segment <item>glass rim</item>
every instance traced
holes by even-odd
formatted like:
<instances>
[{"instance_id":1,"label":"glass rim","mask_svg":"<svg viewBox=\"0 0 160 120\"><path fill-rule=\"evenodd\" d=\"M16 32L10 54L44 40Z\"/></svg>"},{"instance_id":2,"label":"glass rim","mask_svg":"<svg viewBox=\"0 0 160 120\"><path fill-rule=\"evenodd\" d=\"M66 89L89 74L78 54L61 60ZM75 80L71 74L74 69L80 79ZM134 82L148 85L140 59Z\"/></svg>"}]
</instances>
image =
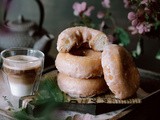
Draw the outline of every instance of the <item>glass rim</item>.
<instances>
[{"instance_id":1,"label":"glass rim","mask_svg":"<svg viewBox=\"0 0 160 120\"><path fill-rule=\"evenodd\" d=\"M43 52L42 51L31 48L17 47L12 47L14 48L9 48L4 50L0 52L1 58L4 60L10 61L18 63L26 63L39 61L39 59L27 61L19 61L8 59L5 57L4 58L4 53L11 51L22 50L24 50L29 51L27 50L37 52L41 54L43 56L39 57L44 59L45 56Z\"/></svg>"}]
</instances>

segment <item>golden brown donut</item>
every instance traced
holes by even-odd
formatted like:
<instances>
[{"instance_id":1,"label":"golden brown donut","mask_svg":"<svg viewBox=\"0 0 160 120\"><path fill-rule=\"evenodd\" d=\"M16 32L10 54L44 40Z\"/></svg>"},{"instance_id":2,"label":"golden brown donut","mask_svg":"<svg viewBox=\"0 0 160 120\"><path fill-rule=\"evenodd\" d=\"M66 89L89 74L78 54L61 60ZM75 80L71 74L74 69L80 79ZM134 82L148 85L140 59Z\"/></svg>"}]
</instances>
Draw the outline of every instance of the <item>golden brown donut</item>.
<instances>
[{"instance_id":1,"label":"golden brown donut","mask_svg":"<svg viewBox=\"0 0 160 120\"><path fill-rule=\"evenodd\" d=\"M92 77L99 76L99 77L103 75L103 72L101 64L101 52L97 52L92 50L93 49L85 49L81 48L83 49L77 49L72 52L72 51L69 53L58 53L58 54L55 61L56 68L57 68L59 72L61 72L73 77L78 78L90 78Z\"/></svg>"},{"instance_id":2,"label":"golden brown donut","mask_svg":"<svg viewBox=\"0 0 160 120\"><path fill-rule=\"evenodd\" d=\"M104 76L106 82L109 87L110 90L114 93L116 98L123 99L129 98L135 94L139 86L140 80L140 76L138 70L135 65L131 56L126 49L120 46L111 44L105 47L103 52L102 53L102 64Z\"/></svg>"},{"instance_id":3,"label":"golden brown donut","mask_svg":"<svg viewBox=\"0 0 160 120\"><path fill-rule=\"evenodd\" d=\"M67 75L62 73L58 73L57 77L57 81L58 85L61 90L62 91L66 93L72 97L92 97L99 94L104 93L108 90L108 88L105 82L104 78L99 78L85 79L81 79L70 77Z\"/></svg>"},{"instance_id":4,"label":"golden brown donut","mask_svg":"<svg viewBox=\"0 0 160 120\"><path fill-rule=\"evenodd\" d=\"M74 47L78 48L79 47L84 43L88 43L90 48L91 48L96 51L102 51L104 46L108 45L109 43L109 41L107 37L103 32L90 28L86 27L78 26L79 27L74 27L68 28L61 32L58 37L57 44L57 48L58 52L68 52Z\"/></svg>"}]
</instances>

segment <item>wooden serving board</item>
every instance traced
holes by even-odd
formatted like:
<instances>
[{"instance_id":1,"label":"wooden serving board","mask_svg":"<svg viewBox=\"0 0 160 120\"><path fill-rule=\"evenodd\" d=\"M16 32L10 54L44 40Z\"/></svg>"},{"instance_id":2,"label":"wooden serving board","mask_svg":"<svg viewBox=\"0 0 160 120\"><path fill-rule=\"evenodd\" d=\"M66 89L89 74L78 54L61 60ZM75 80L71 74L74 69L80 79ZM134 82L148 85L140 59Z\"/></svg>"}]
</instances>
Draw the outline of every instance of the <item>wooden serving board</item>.
<instances>
[{"instance_id":1,"label":"wooden serving board","mask_svg":"<svg viewBox=\"0 0 160 120\"><path fill-rule=\"evenodd\" d=\"M109 92L107 92L104 94L93 97L79 98L75 98L71 97L68 95L64 93L64 95L65 101L63 102L70 103L85 104L96 104L100 103L113 104L137 104L141 103L141 101L142 97L138 96L137 95L140 94L142 93L136 93L138 94L136 95L133 97L128 99L122 100L115 98L113 93ZM51 79L55 80L57 79L53 79L57 76L58 71L57 73L57 70L53 70L55 71L47 72L49 73L45 74L43 79Z\"/></svg>"},{"instance_id":2,"label":"wooden serving board","mask_svg":"<svg viewBox=\"0 0 160 120\"><path fill-rule=\"evenodd\" d=\"M93 97L85 98L75 98L71 97L68 95L64 93L63 94L64 99L63 108L60 108L64 110L76 111L84 113L88 113L93 114L95 115L120 109L127 107L128 105L135 104L139 104L143 101L141 101L144 97L148 95L141 89L137 91L137 95L131 98L123 100L117 99L114 96L111 92L108 92L104 94ZM37 113L37 110L44 107L44 106L49 103L44 103L41 105L35 105L31 102L27 105L29 113L34 115L34 113ZM43 80L57 80L55 79L56 77L58 72L56 70L52 70L54 71L48 72L43 76ZM27 99L27 96L26 98L22 98L21 102L21 104L23 100ZM47 95L47 91L42 91L45 92L46 92L46 96ZM50 101L49 99L48 101Z\"/></svg>"}]
</instances>

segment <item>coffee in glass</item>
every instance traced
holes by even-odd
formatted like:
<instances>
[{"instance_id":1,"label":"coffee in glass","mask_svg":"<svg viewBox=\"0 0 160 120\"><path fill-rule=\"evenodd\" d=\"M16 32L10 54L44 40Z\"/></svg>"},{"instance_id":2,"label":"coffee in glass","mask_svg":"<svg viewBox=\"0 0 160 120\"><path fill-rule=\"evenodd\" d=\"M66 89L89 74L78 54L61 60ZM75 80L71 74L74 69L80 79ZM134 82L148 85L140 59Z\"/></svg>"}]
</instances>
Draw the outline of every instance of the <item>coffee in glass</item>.
<instances>
[{"instance_id":1,"label":"coffee in glass","mask_svg":"<svg viewBox=\"0 0 160 120\"><path fill-rule=\"evenodd\" d=\"M44 55L41 51L25 48L10 48L12 49L8 49L1 52L1 56L3 61L2 67L4 75L10 88L11 92L14 96L18 96L18 97L27 95L34 94L38 88L39 81L42 73L44 61Z\"/></svg>"}]
</instances>

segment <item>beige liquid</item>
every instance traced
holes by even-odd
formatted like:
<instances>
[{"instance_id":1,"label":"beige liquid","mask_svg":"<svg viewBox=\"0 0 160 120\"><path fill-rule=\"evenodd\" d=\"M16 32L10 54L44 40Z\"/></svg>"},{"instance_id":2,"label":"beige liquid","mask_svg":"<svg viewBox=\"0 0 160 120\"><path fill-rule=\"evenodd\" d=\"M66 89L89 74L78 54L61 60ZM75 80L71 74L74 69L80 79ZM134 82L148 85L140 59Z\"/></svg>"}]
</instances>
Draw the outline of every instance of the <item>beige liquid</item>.
<instances>
[{"instance_id":1,"label":"beige liquid","mask_svg":"<svg viewBox=\"0 0 160 120\"><path fill-rule=\"evenodd\" d=\"M42 68L41 64L41 60L35 57L31 56L19 55L15 55L17 56L13 56L6 58L9 60L4 61L3 66L3 70L4 72L7 76L8 81L10 86L11 92L14 96L23 96L31 94L33 86L33 83L34 85L36 79L40 76ZM28 62L30 61L36 61L34 62ZM19 61L17 62L12 62L14 61Z\"/></svg>"}]
</instances>

